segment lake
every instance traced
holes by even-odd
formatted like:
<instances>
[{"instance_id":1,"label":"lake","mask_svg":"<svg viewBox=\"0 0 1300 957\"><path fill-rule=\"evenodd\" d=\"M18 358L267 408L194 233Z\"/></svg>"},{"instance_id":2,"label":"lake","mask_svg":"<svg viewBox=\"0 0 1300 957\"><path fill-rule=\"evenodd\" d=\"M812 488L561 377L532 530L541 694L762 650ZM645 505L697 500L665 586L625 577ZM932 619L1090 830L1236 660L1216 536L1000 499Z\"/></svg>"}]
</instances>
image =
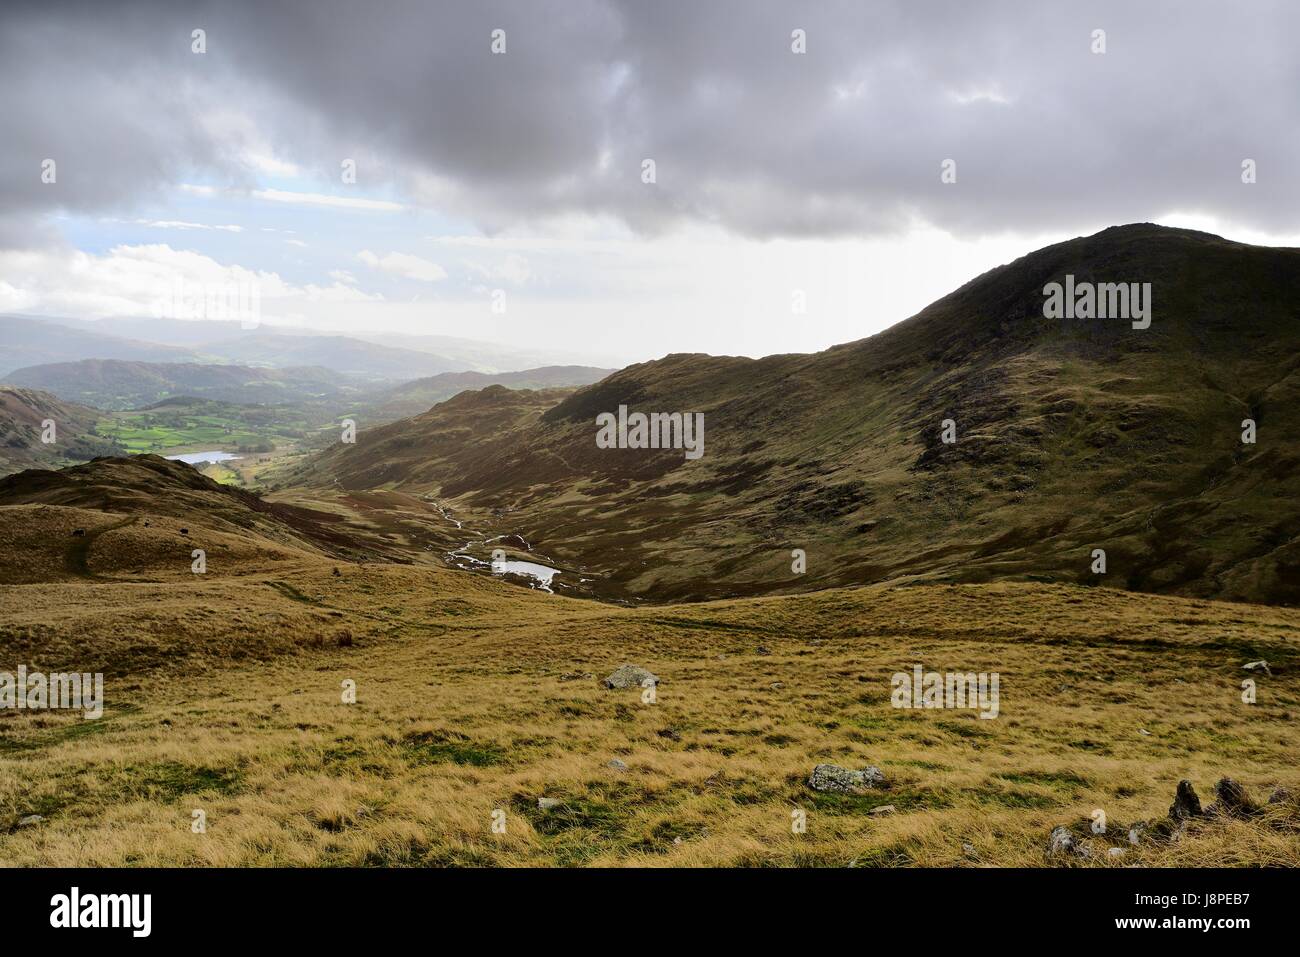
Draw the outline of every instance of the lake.
<instances>
[{"instance_id":1,"label":"lake","mask_svg":"<svg viewBox=\"0 0 1300 957\"><path fill-rule=\"evenodd\" d=\"M560 571L554 568L532 562L516 560L507 560L491 562L491 569L494 574L500 574L511 573L531 577L539 582L539 586L542 590L549 591L552 580Z\"/></svg>"},{"instance_id":2,"label":"lake","mask_svg":"<svg viewBox=\"0 0 1300 957\"><path fill-rule=\"evenodd\" d=\"M205 462L220 462L242 457L236 454L216 450L165 456L165 459L179 461L193 465Z\"/></svg>"}]
</instances>

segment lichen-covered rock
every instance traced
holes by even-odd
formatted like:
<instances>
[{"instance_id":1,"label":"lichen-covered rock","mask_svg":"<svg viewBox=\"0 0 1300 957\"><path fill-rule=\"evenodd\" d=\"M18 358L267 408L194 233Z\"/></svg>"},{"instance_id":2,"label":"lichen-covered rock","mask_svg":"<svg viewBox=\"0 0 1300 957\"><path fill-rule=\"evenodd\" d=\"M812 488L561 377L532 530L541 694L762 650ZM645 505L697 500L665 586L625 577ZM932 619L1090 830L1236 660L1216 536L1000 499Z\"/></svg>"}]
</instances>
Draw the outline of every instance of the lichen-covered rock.
<instances>
[{"instance_id":1,"label":"lichen-covered rock","mask_svg":"<svg viewBox=\"0 0 1300 957\"><path fill-rule=\"evenodd\" d=\"M647 680L650 684L657 685L660 679L652 673L641 667L629 664L624 664L617 669L602 681L603 686L609 689L620 689L645 687Z\"/></svg>"},{"instance_id":2,"label":"lichen-covered rock","mask_svg":"<svg viewBox=\"0 0 1300 957\"><path fill-rule=\"evenodd\" d=\"M809 786L814 790L833 793L859 794L871 789L885 786L885 778L882 772L874 766L859 770L851 769L831 764L818 764L813 770L808 781Z\"/></svg>"},{"instance_id":3,"label":"lichen-covered rock","mask_svg":"<svg viewBox=\"0 0 1300 957\"><path fill-rule=\"evenodd\" d=\"M1049 854L1056 855L1072 852L1075 847L1074 837L1065 825L1059 825L1051 831L1048 848Z\"/></svg>"}]
</instances>

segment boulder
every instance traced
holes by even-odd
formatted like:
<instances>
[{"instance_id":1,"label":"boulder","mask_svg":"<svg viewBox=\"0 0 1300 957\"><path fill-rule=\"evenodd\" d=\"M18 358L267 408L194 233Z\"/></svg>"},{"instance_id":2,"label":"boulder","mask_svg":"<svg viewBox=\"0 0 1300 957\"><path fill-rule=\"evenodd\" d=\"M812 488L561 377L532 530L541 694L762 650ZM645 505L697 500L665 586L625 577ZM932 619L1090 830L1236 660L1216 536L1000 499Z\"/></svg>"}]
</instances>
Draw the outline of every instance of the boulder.
<instances>
[{"instance_id":1,"label":"boulder","mask_svg":"<svg viewBox=\"0 0 1300 957\"><path fill-rule=\"evenodd\" d=\"M558 807L563 803L560 800L546 797L540 797L537 802L538 809L544 811L548 811Z\"/></svg>"},{"instance_id":2,"label":"boulder","mask_svg":"<svg viewBox=\"0 0 1300 957\"><path fill-rule=\"evenodd\" d=\"M657 685L660 679L652 673L641 667L629 664L624 664L603 680L602 684L608 689L620 689L645 687L647 681L652 684Z\"/></svg>"},{"instance_id":3,"label":"boulder","mask_svg":"<svg viewBox=\"0 0 1300 957\"><path fill-rule=\"evenodd\" d=\"M1075 850L1075 841L1068 828L1063 825L1057 825L1051 832L1049 839L1048 852L1053 855L1068 853Z\"/></svg>"},{"instance_id":4,"label":"boulder","mask_svg":"<svg viewBox=\"0 0 1300 957\"><path fill-rule=\"evenodd\" d=\"M16 827L21 828L34 826L44 822L45 818L38 814L32 814L19 819Z\"/></svg>"},{"instance_id":5,"label":"boulder","mask_svg":"<svg viewBox=\"0 0 1300 957\"><path fill-rule=\"evenodd\" d=\"M859 794L871 789L885 786L885 778L882 772L874 766L859 770L855 770L831 764L818 764L813 770L807 784L814 790L833 793Z\"/></svg>"}]
</instances>

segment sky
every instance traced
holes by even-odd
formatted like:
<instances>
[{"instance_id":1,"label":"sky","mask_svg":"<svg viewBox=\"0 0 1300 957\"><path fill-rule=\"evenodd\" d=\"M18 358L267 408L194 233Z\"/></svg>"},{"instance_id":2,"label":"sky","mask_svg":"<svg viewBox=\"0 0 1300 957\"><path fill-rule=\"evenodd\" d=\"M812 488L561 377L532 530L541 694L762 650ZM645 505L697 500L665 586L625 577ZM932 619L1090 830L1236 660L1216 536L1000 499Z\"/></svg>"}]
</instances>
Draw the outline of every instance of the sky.
<instances>
[{"instance_id":1,"label":"sky","mask_svg":"<svg viewBox=\"0 0 1300 957\"><path fill-rule=\"evenodd\" d=\"M256 287L260 322L329 331L452 335L570 352L615 365L680 352L746 355L813 351L880 332L981 273L1039 247L1117 224L1146 220L1201 229L1252 243L1300 246L1300 4L1268 1L1083 3L826 0L551 0L34 3L11 0L0 6L0 312L85 318L178 314L176 289Z\"/></svg>"}]
</instances>

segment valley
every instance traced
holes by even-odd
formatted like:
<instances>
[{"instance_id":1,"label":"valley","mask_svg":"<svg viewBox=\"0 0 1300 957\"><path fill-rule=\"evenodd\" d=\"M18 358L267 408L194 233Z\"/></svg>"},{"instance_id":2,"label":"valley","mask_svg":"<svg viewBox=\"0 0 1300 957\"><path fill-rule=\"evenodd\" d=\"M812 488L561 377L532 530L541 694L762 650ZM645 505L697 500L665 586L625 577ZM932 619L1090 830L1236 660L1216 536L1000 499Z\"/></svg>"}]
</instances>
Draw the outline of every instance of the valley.
<instances>
[{"instance_id":1,"label":"valley","mask_svg":"<svg viewBox=\"0 0 1300 957\"><path fill-rule=\"evenodd\" d=\"M160 464L152 477L115 475L109 487L84 472L85 486L0 487L0 546L8 557L0 597L3 646L50 670L71 665L105 674L105 716L96 722L57 712L5 712L0 731L0 856L14 864L117 866L737 865L742 866L1148 866L1300 863L1300 806L1264 802L1279 787L1296 788L1299 617L1295 610L1050 584L871 586L792 596L628 608L564 597L442 567L342 559L364 548L322 512L254 511L236 494ZM914 668L1001 673L999 717L989 722L972 711L891 708L891 675ZM1238 780L1266 810L1253 817L1197 818L1179 838L1122 839L1132 821L1164 819L1176 782L1189 778L1205 798L1222 775ZM1114 822L1125 857L1050 854L1048 831L1087 822L1098 807ZM821 762L880 768L886 786L856 795L813 790L808 773ZM603 688L599 680L630 661L658 675L656 694ZM107 489L150 484L169 493L91 507ZM1241 701L1243 663L1267 659L1256 704ZM74 526L95 536L79 562L65 554ZM192 546L207 547L207 574L190 572ZM194 811L205 813L206 833L191 832ZM792 833L792 811L803 811L806 830ZM442 519L447 541L461 531Z\"/></svg>"},{"instance_id":2,"label":"valley","mask_svg":"<svg viewBox=\"0 0 1300 957\"><path fill-rule=\"evenodd\" d=\"M678 354L612 371L589 367L449 373L374 388L337 370L83 360L18 376L62 391L6 386L8 474L0 478L0 650L29 669L103 674L104 716L0 708L0 859L24 866L517 866L1120 867L1300 865L1300 499L1297 495L1300 251L1246 246L1201 233L1136 223L1046 248L980 276L887 332L818 353L748 358ZM1149 280L1150 325L1045 316L1043 287L1065 276ZM668 443L623 441L618 422L667 423ZM52 414L83 459L39 442L40 422ZM921 689L928 676L974 681L978 700ZM169 457L216 450L242 455L197 469ZM250 388L274 394L291 383L292 401L236 402ZM1196 814L1172 800L1184 780L1204 799ZM914 676L919 702L898 703L898 675ZM342 419L356 418L356 443L339 441ZM172 394L183 381L208 394Z\"/></svg>"}]
</instances>

